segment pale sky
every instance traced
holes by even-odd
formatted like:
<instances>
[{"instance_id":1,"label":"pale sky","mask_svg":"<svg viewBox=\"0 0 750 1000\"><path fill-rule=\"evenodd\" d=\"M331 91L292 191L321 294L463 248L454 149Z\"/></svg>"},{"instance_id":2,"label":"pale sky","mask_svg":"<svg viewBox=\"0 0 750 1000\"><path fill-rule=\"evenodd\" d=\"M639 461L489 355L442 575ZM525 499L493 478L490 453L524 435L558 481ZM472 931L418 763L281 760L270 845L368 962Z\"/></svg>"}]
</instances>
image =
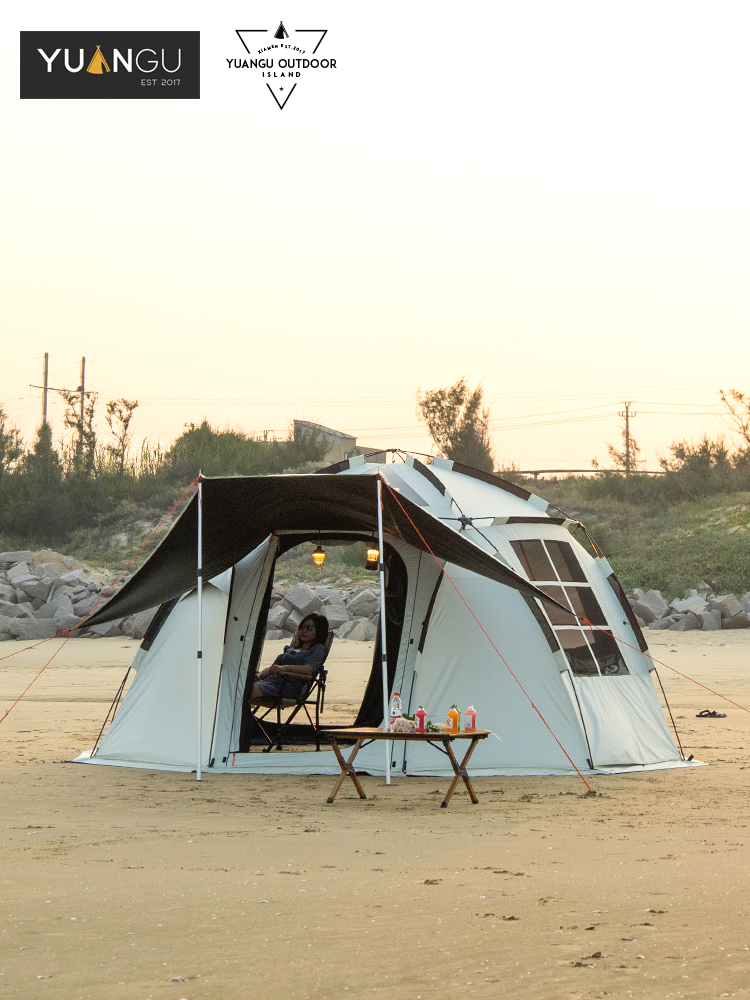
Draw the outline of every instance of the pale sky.
<instances>
[{"instance_id":1,"label":"pale sky","mask_svg":"<svg viewBox=\"0 0 750 1000\"><path fill-rule=\"evenodd\" d=\"M719 387L750 390L748 268L750 230L747 48L750 11L746 3L477 2L470 5L418 2L165 3L5 2L0 36L3 113L0 401L30 437L39 419L42 354L49 350L52 386L76 388L80 356L86 355L88 384L105 399L139 399L138 434L167 443L192 421L282 433L295 416L350 431L364 443L430 450L430 441L414 414L414 393L466 377L485 388L499 462L516 461L521 468L587 468L595 455L606 463L606 441L619 443L621 403L634 400L633 432L652 467L671 440L725 430L712 412ZM21 101L18 97L19 30L201 30L202 94L200 101ZM234 28L275 27L282 18L287 27L329 28L319 54L337 58L337 69L306 76L281 112L256 73L229 71L225 58L242 55ZM59 433L61 406L51 394L52 429Z\"/></svg>"}]
</instances>

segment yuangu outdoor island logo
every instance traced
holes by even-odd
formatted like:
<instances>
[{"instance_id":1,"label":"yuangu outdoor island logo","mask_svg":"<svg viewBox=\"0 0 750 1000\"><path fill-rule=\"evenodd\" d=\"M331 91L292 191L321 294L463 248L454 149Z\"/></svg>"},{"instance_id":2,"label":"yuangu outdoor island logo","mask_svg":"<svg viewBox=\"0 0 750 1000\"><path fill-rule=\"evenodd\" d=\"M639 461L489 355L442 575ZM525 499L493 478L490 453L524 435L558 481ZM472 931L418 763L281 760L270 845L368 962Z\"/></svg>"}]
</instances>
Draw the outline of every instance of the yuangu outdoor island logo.
<instances>
[{"instance_id":1,"label":"yuangu outdoor island logo","mask_svg":"<svg viewBox=\"0 0 750 1000\"><path fill-rule=\"evenodd\" d=\"M200 95L200 31L51 32L20 32L21 99L198 99Z\"/></svg>"},{"instance_id":2,"label":"yuangu outdoor island logo","mask_svg":"<svg viewBox=\"0 0 750 1000\"><path fill-rule=\"evenodd\" d=\"M287 28L282 20L276 28L262 28L234 29L245 52L233 58L225 58L229 70L251 70L259 75L272 95L278 107L283 110L302 77L311 72L336 70L337 60L319 51L327 33L327 29L315 29Z\"/></svg>"}]
</instances>

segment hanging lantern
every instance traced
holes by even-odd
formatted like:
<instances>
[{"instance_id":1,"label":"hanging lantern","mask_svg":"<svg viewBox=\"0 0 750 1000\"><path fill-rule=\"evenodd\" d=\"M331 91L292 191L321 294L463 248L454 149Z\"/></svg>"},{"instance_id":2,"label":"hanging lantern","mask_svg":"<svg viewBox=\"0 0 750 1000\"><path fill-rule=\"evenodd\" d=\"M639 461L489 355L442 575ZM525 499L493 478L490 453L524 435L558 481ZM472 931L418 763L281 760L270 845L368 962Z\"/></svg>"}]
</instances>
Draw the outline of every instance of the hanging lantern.
<instances>
[{"instance_id":1,"label":"hanging lantern","mask_svg":"<svg viewBox=\"0 0 750 1000\"><path fill-rule=\"evenodd\" d=\"M320 543L312 553L312 558L315 565L319 567L323 565L326 557L326 554Z\"/></svg>"},{"instance_id":2,"label":"hanging lantern","mask_svg":"<svg viewBox=\"0 0 750 1000\"><path fill-rule=\"evenodd\" d=\"M365 569L370 570L377 570L379 565L379 549L371 545L367 547Z\"/></svg>"}]
</instances>

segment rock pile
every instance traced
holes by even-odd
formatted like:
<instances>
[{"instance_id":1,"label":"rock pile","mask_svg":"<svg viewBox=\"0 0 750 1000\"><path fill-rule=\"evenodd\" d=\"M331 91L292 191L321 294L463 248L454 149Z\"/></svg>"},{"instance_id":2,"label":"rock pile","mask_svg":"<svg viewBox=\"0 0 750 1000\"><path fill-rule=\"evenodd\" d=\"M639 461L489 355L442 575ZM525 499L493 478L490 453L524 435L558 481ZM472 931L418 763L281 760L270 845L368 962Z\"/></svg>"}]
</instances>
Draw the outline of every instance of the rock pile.
<instances>
[{"instance_id":1,"label":"rock pile","mask_svg":"<svg viewBox=\"0 0 750 1000\"><path fill-rule=\"evenodd\" d=\"M109 571L83 571L80 562L47 549L42 552L21 551L0 553L0 640L41 640L65 633L75 637L92 637L128 636L142 639L155 613L154 609L108 623L87 628L84 620L114 577ZM123 577L107 592L107 597L116 592L127 578Z\"/></svg>"},{"instance_id":2,"label":"rock pile","mask_svg":"<svg viewBox=\"0 0 750 1000\"><path fill-rule=\"evenodd\" d=\"M641 627L658 630L685 631L699 629L709 631L746 628L750 626L750 591L739 600L732 594L718 596L706 590L702 592L694 589L687 592L684 599L674 599L669 606L658 590L643 591L636 588L630 603Z\"/></svg>"},{"instance_id":3,"label":"rock pile","mask_svg":"<svg viewBox=\"0 0 750 1000\"><path fill-rule=\"evenodd\" d=\"M314 590L306 584L300 583L291 588L274 587L267 622L266 639L290 638L304 617L314 612L324 614L336 636L357 641L370 641L375 639L379 628L380 600L380 589L361 585L354 585L344 589L335 589L325 586L317 586Z\"/></svg>"}]
</instances>

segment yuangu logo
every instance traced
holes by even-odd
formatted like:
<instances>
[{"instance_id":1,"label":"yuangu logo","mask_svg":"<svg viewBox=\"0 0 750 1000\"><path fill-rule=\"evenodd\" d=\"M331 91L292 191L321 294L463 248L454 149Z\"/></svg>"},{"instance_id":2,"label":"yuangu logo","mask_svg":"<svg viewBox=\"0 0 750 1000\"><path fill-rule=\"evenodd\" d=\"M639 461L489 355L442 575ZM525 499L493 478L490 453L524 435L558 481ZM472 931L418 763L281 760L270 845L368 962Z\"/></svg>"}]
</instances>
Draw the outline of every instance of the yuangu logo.
<instances>
[{"instance_id":1,"label":"yuangu logo","mask_svg":"<svg viewBox=\"0 0 750 1000\"><path fill-rule=\"evenodd\" d=\"M196 99L200 97L200 32L21 32L21 99L135 99Z\"/></svg>"},{"instance_id":2,"label":"yuangu logo","mask_svg":"<svg viewBox=\"0 0 750 1000\"><path fill-rule=\"evenodd\" d=\"M310 71L323 70L329 71L337 69L337 59L320 50L329 29L289 28L281 20L276 28L260 28L234 29L244 51L233 57L226 57L227 67L231 70L250 70L258 73L273 97L278 107L283 110L302 77Z\"/></svg>"}]
</instances>

